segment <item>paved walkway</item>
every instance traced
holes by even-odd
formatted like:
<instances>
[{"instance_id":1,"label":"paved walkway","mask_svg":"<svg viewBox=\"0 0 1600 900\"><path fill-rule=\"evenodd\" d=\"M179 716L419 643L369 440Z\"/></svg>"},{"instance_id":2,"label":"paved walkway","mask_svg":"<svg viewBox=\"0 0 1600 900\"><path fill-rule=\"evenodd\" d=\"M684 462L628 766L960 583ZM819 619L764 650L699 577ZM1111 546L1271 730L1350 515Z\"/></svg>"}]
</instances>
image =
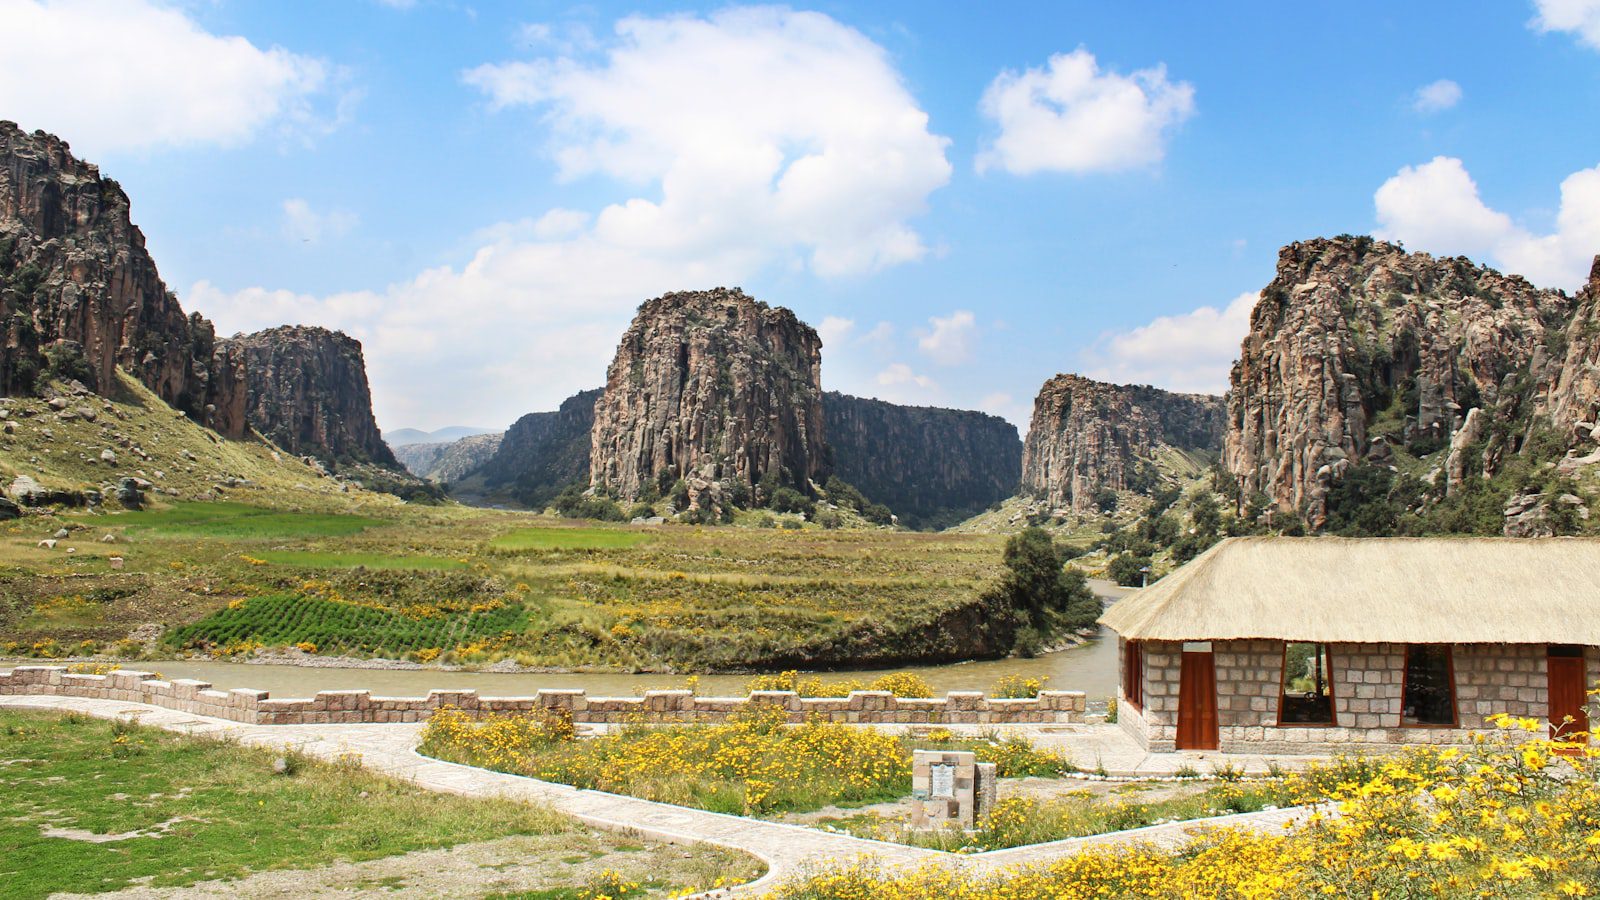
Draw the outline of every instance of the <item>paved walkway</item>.
<instances>
[{"instance_id":1,"label":"paved walkway","mask_svg":"<svg viewBox=\"0 0 1600 900\"><path fill-rule=\"evenodd\" d=\"M433 790L477 797L507 797L545 805L595 827L635 832L643 836L676 843L710 843L749 853L768 864L767 876L731 892L743 896L758 895L811 866L871 856L888 866L941 864L983 872L1063 857L1088 848L1140 842L1171 846L1184 842L1195 831L1223 824L1276 831L1305 819L1305 810L1282 810L1213 819L1202 825L1169 825L966 856L959 856L788 825L679 807L433 760L415 753L421 724L378 724L291 726L247 725L128 702L36 695L0 697L0 707L75 711L103 718L137 717L141 724L189 734L222 737L250 746L297 749L316 758L332 759L355 754L368 769ZM1046 731L1035 736L1042 742L1086 737L1102 742L1105 754L1126 754L1112 735L1115 729L1098 728L1079 735ZM1115 760L1135 763L1131 756L1118 755Z\"/></svg>"}]
</instances>

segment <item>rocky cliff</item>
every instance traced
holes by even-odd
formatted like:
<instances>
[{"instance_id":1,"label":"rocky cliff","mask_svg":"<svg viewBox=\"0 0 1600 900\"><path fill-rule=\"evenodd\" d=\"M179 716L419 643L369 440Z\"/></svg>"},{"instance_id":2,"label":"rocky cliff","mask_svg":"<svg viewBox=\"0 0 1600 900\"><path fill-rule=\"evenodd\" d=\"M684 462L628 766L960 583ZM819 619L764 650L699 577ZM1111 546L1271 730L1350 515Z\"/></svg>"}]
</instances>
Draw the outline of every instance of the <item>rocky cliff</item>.
<instances>
[{"instance_id":1,"label":"rocky cliff","mask_svg":"<svg viewBox=\"0 0 1600 900\"><path fill-rule=\"evenodd\" d=\"M1301 511L1314 529L1326 521L1328 491L1352 466L1370 458L1386 464L1397 445L1418 458L1447 448L1474 406L1489 411L1487 428L1527 416L1532 386L1559 381L1562 361L1547 352L1552 342L1565 334L1573 312L1573 299L1460 258L1439 259L1366 237L1343 237L1295 243L1281 250L1275 278L1263 291L1231 377L1224 465L1240 481L1242 498L1260 492L1283 508ZM1492 444L1481 463L1492 471L1497 455L1514 450L1514 439ZM1583 394L1582 377L1574 375L1558 402L1577 403Z\"/></svg>"},{"instance_id":2,"label":"rocky cliff","mask_svg":"<svg viewBox=\"0 0 1600 900\"><path fill-rule=\"evenodd\" d=\"M1150 473L1155 455L1164 448L1192 451L1214 451L1220 447L1223 433L1223 407L1221 397L1173 393L1146 386L1113 385L1065 373L1048 380L1037 395L1022 458L1022 491L1045 501L1048 505L1081 513L1094 510L1096 494L1104 490L1148 490L1154 486Z\"/></svg>"},{"instance_id":3,"label":"rocky cliff","mask_svg":"<svg viewBox=\"0 0 1600 900\"><path fill-rule=\"evenodd\" d=\"M439 484L452 484L470 475L492 459L501 443L504 434L474 434L451 441L405 444L391 449L399 462L413 475Z\"/></svg>"},{"instance_id":4,"label":"rocky cliff","mask_svg":"<svg viewBox=\"0 0 1600 900\"><path fill-rule=\"evenodd\" d=\"M1579 447L1600 443L1600 256L1595 256L1588 284L1577 296L1571 321L1562 339L1566 347L1559 376L1551 381L1549 393L1544 402L1554 427L1570 436Z\"/></svg>"},{"instance_id":5,"label":"rocky cliff","mask_svg":"<svg viewBox=\"0 0 1600 900\"><path fill-rule=\"evenodd\" d=\"M81 380L96 392L110 394L116 383L112 370L120 366L152 389L161 399L224 434L238 438L245 432L243 383L238 360L225 351L218 357L212 325L198 315L187 316L162 282L138 228L130 223L128 198L116 182L100 175L97 167L73 157L66 142L43 132L25 133L15 123L0 120L0 337L0 394L30 395L48 378Z\"/></svg>"},{"instance_id":6,"label":"rocky cliff","mask_svg":"<svg viewBox=\"0 0 1600 900\"><path fill-rule=\"evenodd\" d=\"M248 388L247 417L250 425L283 448L295 454L313 456L329 464L368 462L398 470L399 462L383 440L374 419L361 344L342 332L307 326L286 326L229 338L221 344L243 357Z\"/></svg>"},{"instance_id":7,"label":"rocky cliff","mask_svg":"<svg viewBox=\"0 0 1600 900\"><path fill-rule=\"evenodd\" d=\"M506 432L495 453L473 474L485 490L504 493L525 506L537 508L546 504L567 485L588 480L591 467L591 444L596 404L603 392L600 388L579 393L563 402L557 411L530 413L519 418Z\"/></svg>"},{"instance_id":8,"label":"rocky cliff","mask_svg":"<svg viewBox=\"0 0 1600 900\"><path fill-rule=\"evenodd\" d=\"M1015 493L1020 479L1022 446L1016 427L1002 418L974 411L905 406L829 392L823 396L824 422L834 473L863 492L872 501L885 504L911 527L943 527L964 519Z\"/></svg>"},{"instance_id":9,"label":"rocky cliff","mask_svg":"<svg viewBox=\"0 0 1600 900\"><path fill-rule=\"evenodd\" d=\"M690 483L692 504L722 506L721 494L752 493L768 474L800 488L825 475L824 425L819 375L821 342L816 332L787 309L770 307L736 289L670 293L644 303L621 341L608 373L605 391L594 410L590 482L628 500L639 498L652 485L682 477Z\"/></svg>"}]
</instances>

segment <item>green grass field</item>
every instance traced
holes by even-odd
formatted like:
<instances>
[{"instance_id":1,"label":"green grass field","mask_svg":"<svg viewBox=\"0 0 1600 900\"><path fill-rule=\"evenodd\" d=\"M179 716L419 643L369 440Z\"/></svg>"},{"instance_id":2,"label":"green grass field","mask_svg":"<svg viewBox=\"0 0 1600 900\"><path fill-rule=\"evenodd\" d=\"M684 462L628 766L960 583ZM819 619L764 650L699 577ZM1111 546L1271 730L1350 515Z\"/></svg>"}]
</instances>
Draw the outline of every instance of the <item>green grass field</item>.
<instances>
[{"instance_id":1,"label":"green grass field","mask_svg":"<svg viewBox=\"0 0 1600 900\"><path fill-rule=\"evenodd\" d=\"M573 527L560 527L520 528L498 536L489 542L489 548L513 552L557 550L607 550L631 548L652 541L652 533L636 530L627 530L620 527Z\"/></svg>"},{"instance_id":2,"label":"green grass field","mask_svg":"<svg viewBox=\"0 0 1600 900\"><path fill-rule=\"evenodd\" d=\"M274 773L275 753L76 716L0 711L0 899L21 900L63 892L98 893L141 883L155 889L275 869L308 869L340 860L375 860L407 852L527 834L549 842L577 861L604 857L632 879L666 888L693 884L706 875L704 862L626 852L635 843L618 837L586 834L567 819L540 808L506 800L475 800L435 793L369 774L355 765L325 764L290 756L291 774ZM754 875L754 861L707 847L713 871L725 868L736 878ZM528 885L556 896L575 880L557 865L544 885Z\"/></svg>"},{"instance_id":3,"label":"green grass field","mask_svg":"<svg viewBox=\"0 0 1600 900\"><path fill-rule=\"evenodd\" d=\"M165 509L120 513L113 520L116 525L127 529L130 534L144 534L166 538L212 538L235 539L334 537L353 535L373 526L383 524L380 520L354 515L330 513L284 511L234 502L218 501L214 502L178 502Z\"/></svg>"},{"instance_id":4,"label":"green grass field","mask_svg":"<svg viewBox=\"0 0 1600 900\"><path fill-rule=\"evenodd\" d=\"M255 557L276 565L310 568L344 569L357 568L380 570L441 571L465 569L469 567L469 563L463 560L419 555L389 555L378 553L348 553L305 551L284 551L270 550L261 552Z\"/></svg>"}]
</instances>

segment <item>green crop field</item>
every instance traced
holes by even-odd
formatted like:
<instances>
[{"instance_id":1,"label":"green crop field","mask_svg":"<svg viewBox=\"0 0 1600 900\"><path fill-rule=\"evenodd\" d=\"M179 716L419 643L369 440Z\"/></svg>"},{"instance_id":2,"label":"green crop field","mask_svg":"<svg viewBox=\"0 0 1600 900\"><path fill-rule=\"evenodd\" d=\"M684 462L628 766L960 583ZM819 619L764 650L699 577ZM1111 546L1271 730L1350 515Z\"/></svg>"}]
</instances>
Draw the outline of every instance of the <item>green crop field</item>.
<instances>
[{"instance_id":1,"label":"green crop field","mask_svg":"<svg viewBox=\"0 0 1600 900\"><path fill-rule=\"evenodd\" d=\"M489 545L492 549L512 551L576 550L607 550L633 547L651 541L651 535L640 531L601 527L569 527L556 527L520 528L494 538Z\"/></svg>"},{"instance_id":2,"label":"green crop field","mask_svg":"<svg viewBox=\"0 0 1600 900\"><path fill-rule=\"evenodd\" d=\"M271 564L307 568L328 568L337 569L360 568L384 570L419 570L442 571L468 568L469 563L464 560L418 555L387 555L379 553L348 553L305 551L284 551L270 550L260 552L257 557Z\"/></svg>"}]
</instances>

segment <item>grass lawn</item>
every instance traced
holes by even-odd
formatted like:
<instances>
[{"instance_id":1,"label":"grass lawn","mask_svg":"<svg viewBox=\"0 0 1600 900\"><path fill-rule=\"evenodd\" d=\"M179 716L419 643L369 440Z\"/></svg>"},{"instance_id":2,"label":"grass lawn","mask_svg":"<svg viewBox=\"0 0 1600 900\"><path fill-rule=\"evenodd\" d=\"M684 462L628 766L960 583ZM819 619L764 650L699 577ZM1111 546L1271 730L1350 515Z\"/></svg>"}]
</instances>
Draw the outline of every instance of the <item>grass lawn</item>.
<instances>
[{"instance_id":1,"label":"grass lawn","mask_svg":"<svg viewBox=\"0 0 1600 900\"><path fill-rule=\"evenodd\" d=\"M99 892L125 887L143 878L150 887L176 886L276 869L309 869L340 860L375 860L413 851L476 843L518 835L558 844L571 866L640 849L617 836L587 834L572 821L544 809L510 801L470 799L430 792L368 773L353 765L319 763L290 756L290 775L273 772L276 753L72 715L0 710L0 899L37 898L57 892ZM695 863L672 854L651 860L646 870L622 874L664 890L693 883ZM734 874L745 877L754 874L754 861L707 848L704 853ZM551 897L578 896L562 887L578 881L557 864L545 886Z\"/></svg>"},{"instance_id":2,"label":"grass lawn","mask_svg":"<svg viewBox=\"0 0 1600 900\"><path fill-rule=\"evenodd\" d=\"M383 524L380 520L356 515L333 513L285 511L227 501L213 502L178 502L165 509L123 513L111 520L111 524L127 528L130 534L145 534L157 537L202 537L246 539L284 537L325 537L353 535L373 526Z\"/></svg>"}]
</instances>

